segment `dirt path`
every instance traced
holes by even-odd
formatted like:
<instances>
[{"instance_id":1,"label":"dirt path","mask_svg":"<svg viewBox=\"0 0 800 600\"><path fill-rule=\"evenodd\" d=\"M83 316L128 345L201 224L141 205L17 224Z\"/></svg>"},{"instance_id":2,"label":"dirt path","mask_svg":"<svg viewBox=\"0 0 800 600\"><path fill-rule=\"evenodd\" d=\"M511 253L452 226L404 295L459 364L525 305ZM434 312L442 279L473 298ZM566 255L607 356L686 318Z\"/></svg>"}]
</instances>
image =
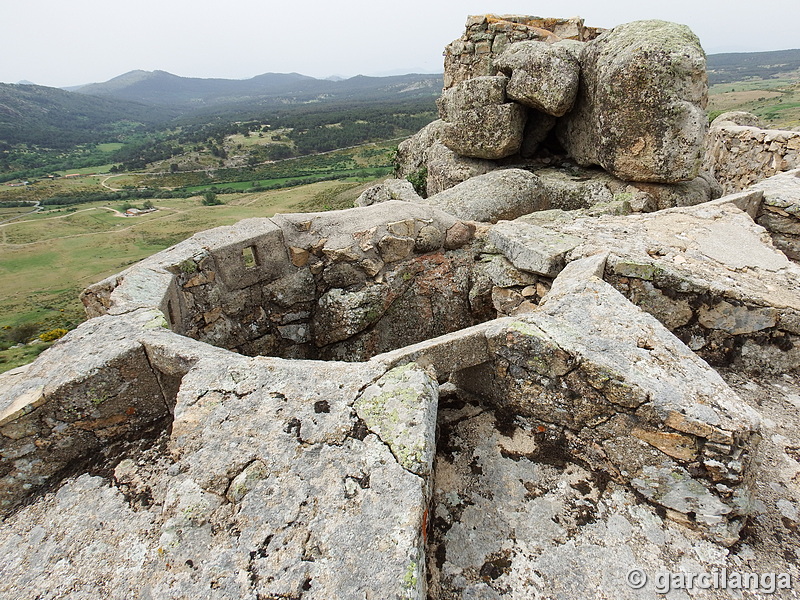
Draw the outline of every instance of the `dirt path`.
<instances>
[{"instance_id":1,"label":"dirt path","mask_svg":"<svg viewBox=\"0 0 800 600\"><path fill-rule=\"evenodd\" d=\"M0 227L6 224L21 218L26 217L39 212L44 209L43 208L38 200L33 205L35 209L28 213L24 213L0 222Z\"/></svg>"},{"instance_id":2,"label":"dirt path","mask_svg":"<svg viewBox=\"0 0 800 600\"><path fill-rule=\"evenodd\" d=\"M115 233L128 231L139 225L160 220L176 215L186 213L186 210L161 207L158 209L168 211L164 215L151 219L143 220L133 223L129 226L118 229L60 236L21 244L7 243L6 231L2 230L3 236L1 245L11 248L21 248L50 242L56 239L65 239L101 235L106 235L112 232ZM100 209L108 210L116 213L120 216L125 216L115 209L108 207L93 207L65 215L55 217L51 217L43 220L61 219L78 213L83 212Z\"/></svg>"}]
</instances>

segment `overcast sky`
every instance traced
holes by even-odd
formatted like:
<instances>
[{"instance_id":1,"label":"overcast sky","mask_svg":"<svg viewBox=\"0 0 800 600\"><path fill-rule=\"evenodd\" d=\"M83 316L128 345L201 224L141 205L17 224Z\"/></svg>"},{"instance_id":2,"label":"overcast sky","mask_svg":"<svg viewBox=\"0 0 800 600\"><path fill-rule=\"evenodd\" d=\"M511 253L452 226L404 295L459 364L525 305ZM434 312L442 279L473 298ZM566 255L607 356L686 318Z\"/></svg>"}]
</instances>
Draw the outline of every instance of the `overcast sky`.
<instances>
[{"instance_id":1,"label":"overcast sky","mask_svg":"<svg viewBox=\"0 0 800 600\"><path fill-rule=\"evenodd\" d=\"M763 2L684 0L653 2L625 0L612 3L584 0L545 2L506 0L339 0L212 0L0 0L0 81L10 83L26 80L43 85L62 87L104 81L134 69L163 70L186 77L247 78L267 72L296 72L317 77L391 74L411 72L441 72L443 46L461 35L468 14L526 14L548 17L582 16L588 26L609 27L637 19L658 18L687 24L698 34L707 53L800 48L800 0L768 0Z\"/></svg>"}]
</instances>

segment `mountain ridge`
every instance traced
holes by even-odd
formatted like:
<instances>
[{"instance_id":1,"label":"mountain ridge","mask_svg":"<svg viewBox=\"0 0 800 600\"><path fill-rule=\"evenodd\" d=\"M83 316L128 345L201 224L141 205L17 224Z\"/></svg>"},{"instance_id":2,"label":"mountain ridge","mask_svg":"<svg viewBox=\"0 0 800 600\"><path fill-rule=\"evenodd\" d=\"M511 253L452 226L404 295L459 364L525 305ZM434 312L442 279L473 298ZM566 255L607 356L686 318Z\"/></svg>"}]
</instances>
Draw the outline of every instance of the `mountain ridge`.
<instances>
[{"instance_id":1,"label":"mountain ridge","mask_svg":"<svg viewBox=\"0 0 800 600\"><path fill-rule=\"evenodd\" d=\"M192 110L230 103L239 104L257 99L264 105L281 98L280 103L293 102L307 102L334 97L341 99L354 97L360 92L373 96L390 95L403 92L397 88L408 88L414 84L422 84L422 92L413 95L437 95L441 85L442 74L409 74L385 77L368 77L361 75L339 80L329 79L319 79L297 73L265 73L246 79L201 78L183 77L159 70L151 71L136 70L121 75L106 82L89 84L71 90L76 93Z\"/></svg>"}]
</instances>

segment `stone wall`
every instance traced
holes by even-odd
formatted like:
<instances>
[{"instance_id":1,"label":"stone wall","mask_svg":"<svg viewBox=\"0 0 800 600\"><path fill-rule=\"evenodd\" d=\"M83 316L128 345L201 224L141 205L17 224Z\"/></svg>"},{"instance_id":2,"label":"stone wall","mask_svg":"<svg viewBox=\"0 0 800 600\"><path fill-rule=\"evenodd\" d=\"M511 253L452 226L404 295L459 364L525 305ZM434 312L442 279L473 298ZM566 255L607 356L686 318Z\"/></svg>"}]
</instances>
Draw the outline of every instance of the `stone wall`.
<instances>
[{"instance_id":1,"label":"stone wall","mask_svg":"<svg viewBox=\"0 0 800 600\"><path fill-rule=\"evenodd\" d=\"M796 131L761 129L757 124L757 119L746 113L735 112L722 114L713 121L708 133L705 156L705 167L720 183L725 193L732 193L744 189L757 182L779 173L800 167L800 132Z\"/></svg>"},{"instance_id":2,"label":"stone wall","mask_svg":"<svg viewBox=\"0 0 800 600\"><path fill-rule=\"evenodd\" d=\"M561 39L585 41L596 37L604 30L585 26L583 19L578 18L564 19L535 17L523 15L489 15L469 16L466 23L466 30L462 37L445 46L445 71L444 88L449 88L458 83L474 77L496 75L498 71L492 60L498 56L511 44L521 41L535 40L540 41L555 41Z\"/></svg>"},{"instance_id":3,"label":"stone wall","mask_svg":"<svg viewBox=\"0 0 800 600\"><path fill-rule=\"evenodd\" d=\"M89 315L118 314L159 298L155 306L164 312L173 330L208 343L246 354L306 358L361 360L390 349L469 326L494 315L474 290L471 243L474 227L433 208L400 202L388 202L366 209L355 209L334 213L278 215L270 219L249 219L232 226L204 232L86 290L82 297Z\"/></svg>"}]
</instances>

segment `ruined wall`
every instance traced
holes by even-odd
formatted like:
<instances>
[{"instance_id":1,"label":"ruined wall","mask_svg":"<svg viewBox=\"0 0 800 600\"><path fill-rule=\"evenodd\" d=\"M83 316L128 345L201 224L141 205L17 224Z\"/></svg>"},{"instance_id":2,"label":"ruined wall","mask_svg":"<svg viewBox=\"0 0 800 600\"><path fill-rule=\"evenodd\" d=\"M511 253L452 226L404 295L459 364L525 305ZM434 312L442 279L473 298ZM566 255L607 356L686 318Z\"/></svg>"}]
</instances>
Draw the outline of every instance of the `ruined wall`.
<instances>
[{"instance_id":1,"label":"ruined wall","mask_svg":"<svg viewBox=\"0 0 800 600\"><path fill-rule=\"evenodd\" d=\"M705 167L720 183L725 193L731 193L743 190L753 184L781 172L800 167L800 132L796 131L763 129L756 125L755 116L738 113L724 113L715 119L708 132L705 156Z\"/></svg>"},{"instance_id":2,"label":"ruined wall","mask_svg":"<svg viewBox=\"0 0 800 600\"><path fill-rule=\"evenodd\" d=\"M796 486L777 484L797 480L796 372L800 366L800 266L800 168L707 204L710 181L632 185L606 174L593 178L589 169L512 170L475 177L487 164L448 153L472 180L436 202L421 202L398 181L370 191L360 209L249 220L201 233L91 287L81 296L90 318L25 367L0 375L0 594L174 598L378 598L529 597L532 593L571 598L628 596L624 571L646 565L655 572L684 570L687 555L704 570L741 568L798 573L791 544L798 539ZM451 66L466 77L443 102L444 112L472 111L470 90L493 96L510 82L498 80L485 60L517 40L590 39L596 35L579 21L487 16L470 20L463 47L452 46ZM684 27L648 22L618 31L622 37L672 31L696 50ZM736 367L726 375L755 398L749 405L710 364ZM633 137L624 161L636 164L648 141ZM704 88L697 60L688 60L694 93Z\"/></svg>"},{"instance_id":3,"label":"ruined wall","mask_svg":"<svg viewBox=\"0 0 800 600\"><path fill-rule=\"evenodd\" d=\"M551 210L491 226L464 222L430 207L396 200L347 211L249 220L200 234L88 289L83 298L92 317L25 368L0 376L0 544L16 557L0 586L34 589L31 573L53 589L75 584L90 595L100 588L122 597L145 584L153 597L193 596L214 588L216 598L240 598L248 594L320 598L364 596L425 598L429 568L434 596L486 584L482 570L501 577L506 564L535 566L536 560L509 532L526 523L560 523L558 533L531 529L530 538L564 546L563 528L595 549L590 525L620 493L659 528L664 516L695 530L710 544L735 545L756 504L760 419L695 352L759 373L788 373L800 366L800 301L795 290L800 268L770 244L764 230L752 222L767 197L788 211L800 204L800 180L793 171L761 183L762 188L702 205L636 215L592 215ZM356 363L243 356L178 334L184 333L240 348L269 336L274 340L260 347L301 355L364 357L389 347L403 346ZM362 298L389 300L406 279L409 286L379 318ZM38 574L33 563L44 558L69 554L70 564ZM79 558L88 549L108 556L108 564ZM329 343L292 338L303 329ZM485 319L493 320L440 335L440 331ZM454 577L448 563L465 565L462 578ZM565 499L551 496L569 488L581 491ZM547 485L536 475L549 464ZM110 542L137 555L105 547ZM521 591L526 585L500 581Z\"/></svg>"},{"instance_id":4,"label":"ruined wall","mask_svg":"<svg viewBox=\"0 0 800 600\"><path fill-rule=\"evenodd\" d=\"M90 315L122 312L156 297L173 330L201 341L249 355L350 360L364 360L372 355L462 328L496 315L490 304L481 300L481 294L490 297L492 289L476 292L472 269L473 255L469 246L475 228L433 208L393 201L365 210L300 215L278 215L271 219L250 219L233 226L202 233L120 274L90 287L82 296Z\"/></svg>"},{"instance_id":5,"label":"ruined wall","mask_svg":"<svg viewBox=\"0 0 800 600\"><path fill-rule=\"evenodd\" d=\"M445 69L444 89L449 88L462 81L476 77L496 75L498 70L492 61L510 44L526 40L553 41L560 39L587 41L596 37L604 30L585 26L583 19L577 18L566 19L542 18L520 15L489 15L470 16L466 23L466 30L462 37L445 46Z\"/></svg>"}]
</instances>

